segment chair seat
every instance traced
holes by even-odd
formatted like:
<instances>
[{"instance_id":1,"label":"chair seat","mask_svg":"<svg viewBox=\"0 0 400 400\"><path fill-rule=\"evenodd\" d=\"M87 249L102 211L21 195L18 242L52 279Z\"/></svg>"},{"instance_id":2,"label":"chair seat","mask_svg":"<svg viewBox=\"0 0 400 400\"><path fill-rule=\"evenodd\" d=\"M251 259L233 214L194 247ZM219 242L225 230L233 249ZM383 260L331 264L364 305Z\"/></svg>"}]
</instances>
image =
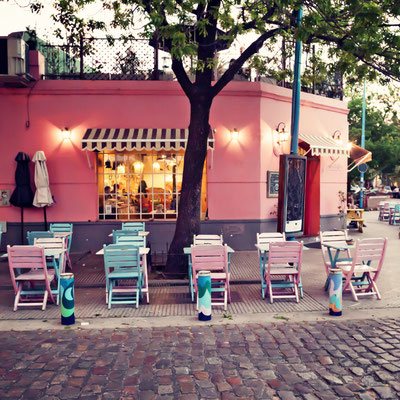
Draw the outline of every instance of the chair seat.
<instances>
[{"instance_id":1,"label":"chair seat","mask_svg":"<svg viewBox=\"0 0 400 400\"><path fill-rule=\"evenodd\" d=\"M364 265L360 264L362 265L356 265L355 270L354 268L354 273L374 272L376 271L376 268L365 264ZM345 272L349 272L351 270L352 266L350 265L341 265L340 268L341 269Z\"/></svg>"},{"instance_id":2,"label":"chair seat","mask_svg":"<svg viewBox=\"0 0 400 400\"><path fill-rule=\"evenodd\" d=\"M22 274L17 277L16 278L17 281L31 281L35 280L42 281L46 278L45 277L43 270L32 270L30 271ZM55 276L55 272L50 270L49 269L47 274L49 281L53 280Z\"/></svg>"},{"instance_id":3,"label":"chair seat","mask_svg":"<svg viewBox=\"0 0 400 400\"><path fill-rule=\"evenodd\" d=\"M108 274L108 278L113 279L137 279L138 277L138 273L130 271L125 271L127 272L121 271L112 271L112 272Z\"/></svg>"},{"instance_id":4,"label":"chair seat","mask_svg":"<svg viewBox=\"0 0 400 400\"><path fill-rule=\"evenodd\" d=\"M272 275L293 274L298 274L298 270L296 268L292 267L279 267L277 268L271 268L270 273Z\"/></svg>"}]
</instances>

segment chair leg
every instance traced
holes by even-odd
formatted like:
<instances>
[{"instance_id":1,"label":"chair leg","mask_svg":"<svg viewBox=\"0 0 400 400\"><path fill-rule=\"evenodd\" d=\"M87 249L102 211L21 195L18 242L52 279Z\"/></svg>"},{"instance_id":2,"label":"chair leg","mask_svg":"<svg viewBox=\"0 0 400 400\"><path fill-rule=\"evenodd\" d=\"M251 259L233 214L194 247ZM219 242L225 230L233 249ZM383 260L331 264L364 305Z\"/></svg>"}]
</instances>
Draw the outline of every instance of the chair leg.
<instances>
[{"instance_id":1,"label":"chair leg","mask_svg":"<svg viewBox=\"0 0 400 400\"><path fill-rule=\"evenodd\" d=\"M17 311L18 306L21 295L22 289L22 284L19 284L17 293L15 297L14 306L14 311Z\"/></svg>"},{"instance_id":2,"label":"chair leg","mask_svg":"<svg viewBox=\"0 0 400 400\"><path fill-rule=\"evenodd\" d=\"M46 290L44 294L42 306L42 309L43 311L46 310L48 295L48 291Z\"/></svg>"},{"instance_id":3,"label":"chair leg","mask_svg":"<svg viewBox=\"0 0 400 400\"><path fill-rule=\"evenodd\" d=\"M270 282L268 286L269 287L269 291L270 301L271 305L273 302L273 296L272 285Z\"/></svg>"},{"instance_id":4,"label":"chair leg","mask_svg":"<svg viewBox=\"0 0 400 400\"><path fill-rule=\"evenodd\" d=\"M109 286L108 293L109 297L108 298L108 309L111 309L112 293L112 282L109 282Z\"/></svg>"},{"instance_id":5,"label":"chair leg","mask_svg":"<svg viewBox=\"0 0 400 400\"><path fill-rule=\"evenodd\" d=\"M296 303L299 303L299 298L298 287L296 283L294 281L294 292L296 299Z\"/></svg>"},{"instance_id":6,"label":"chair leg","mask_svg":"<svg viewBox=\"0 0 400 400\"><path fill-rule=\"evenodd\" d=\"M227 308L228 292L226 287L225 286L224 297L224 311L228 310L227 309Z\"/></svg>"},{"instance_id":7,"label":"chair leg","mask_svg":"<svg viewBox=\"0 0 400 400\"><path fill-rule=\"evenodd\" d=\"M358 297L354 288L354 287L350 281L350 284L349 285L352 295L354 301L358 301Z\"/></svg>"}]
</instances>

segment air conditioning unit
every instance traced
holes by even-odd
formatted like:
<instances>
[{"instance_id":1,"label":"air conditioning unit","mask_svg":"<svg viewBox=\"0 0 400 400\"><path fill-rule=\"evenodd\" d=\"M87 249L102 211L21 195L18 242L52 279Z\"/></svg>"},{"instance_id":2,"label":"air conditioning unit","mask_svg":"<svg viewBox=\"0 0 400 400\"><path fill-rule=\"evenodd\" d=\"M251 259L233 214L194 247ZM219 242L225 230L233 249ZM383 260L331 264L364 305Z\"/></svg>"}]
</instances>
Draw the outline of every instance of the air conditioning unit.
<instances>
[{"instance_id":1,"label":"air conditioning unit","mask_svg":"<svg viewBox=\"0 0 400 400\"><path fill-rule=\"evenodd\" d=\"M16 75L20 76L26 74L28 71L28 63L29 47L24 40L17 38L8 37L7 44L8 66L8 75Z\"/></svg>"},{"instance_id":2,"label":"air conditioning unit","mask_svg":"<svg viewBox=\"0 0 400 400\"><path fill-rule=\"evenodd\" d=\"M26 86L31 80L29 73L29 45L17 34L12 34L7 37L0 38L0 85L22 87Z\"/></svg>"}]
</instances>

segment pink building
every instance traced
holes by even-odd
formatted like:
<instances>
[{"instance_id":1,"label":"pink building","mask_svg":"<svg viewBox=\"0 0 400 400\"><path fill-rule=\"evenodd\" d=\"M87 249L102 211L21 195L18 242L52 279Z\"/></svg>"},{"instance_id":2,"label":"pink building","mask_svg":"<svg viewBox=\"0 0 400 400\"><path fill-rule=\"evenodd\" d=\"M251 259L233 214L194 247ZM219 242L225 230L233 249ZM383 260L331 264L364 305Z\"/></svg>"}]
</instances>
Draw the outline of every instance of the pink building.
<instances>
[{"instance_id":1,"label":"pink building","mask_svg":"<svg viewBox=\"0 0 400 400\"><path fill-rule=\"evenodd\" d=\"M0 189L14 190L15 155L21 151L32 157L37 150L45 151L50 181L50 188L56 203L46 210L49 222L66 221L75 223L72 251L97 250L106 240L108 233L120 227L124 219L145 219L151 247L164 250L172 238L176 216L179 211L179 196L186 132L189 122L189 103L178 83L171 81L113 81L39 80L24 88L0 87L0 118L1 152ZM210 134L208 155L204 173L202 196L202 233L223 233L225 241L235 249L254 249L256 232L276 231L277 189L268 184L267 175L273 180L279 168L279 154L289 153L289 142L280 143L275 130L282 121L290 132L291 90L261 82L231 82L214 101L211 111L211 125L214 132ZM334 135L346 143L348 139L347 107L345 102L306 93L301 93L300 132L304 149L313 166L308 177L309 187L306 210L309 221L305 233L316 234L315 230L341 226L338 211L340 190L346 193L347 173L347 156L336 153ZM1 206L0 220L7 222L7 233L3 234L2 247L10 243L17 243L19 236L20 210L12 206ZM26 230L43 230L43 211L33 207L25 209ZM40 76L40 54L33 52L31 58ZM69 129L70 135L65 139L62 130ZM324 146L313 137L325 138ZM239 137L233 139L232 132L236 128Z\"/></svg>"}]
</instances>

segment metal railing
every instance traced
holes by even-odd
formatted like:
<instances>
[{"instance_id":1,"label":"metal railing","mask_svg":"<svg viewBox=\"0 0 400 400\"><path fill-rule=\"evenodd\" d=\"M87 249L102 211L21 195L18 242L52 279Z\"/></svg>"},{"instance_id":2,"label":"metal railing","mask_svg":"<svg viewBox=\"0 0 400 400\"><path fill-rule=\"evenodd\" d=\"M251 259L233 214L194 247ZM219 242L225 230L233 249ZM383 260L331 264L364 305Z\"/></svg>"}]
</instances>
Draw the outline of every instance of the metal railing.
<instances>
[{"instance_id":1,"label":"metal railing","mask_svg":"<svg viewBox=\"0 0 400 400\"><path fill-rule=\"evenodd\" d=\"M151 46L148 39L133 39L82 38L78 45L57 45L38 43L36 48L45 56L45 73L42 79L91 80L172 80L176 79L170 68L171 60L169 54L156 46ZM333 77L329 77L322 83L313 82L307 85L302 85L302 91L333 98L343 99L343 83L342 78L338 73ZM248 81L264 81L291 89L292 83L287 81L277 81L270 77L257 74L252 74L246 69L244 73L237 74L233 80ZM189 72L194 63L192 58L184 62L185 69ZM290 70L290 56L287 60Z\"/></svg>"}]
</instances>

